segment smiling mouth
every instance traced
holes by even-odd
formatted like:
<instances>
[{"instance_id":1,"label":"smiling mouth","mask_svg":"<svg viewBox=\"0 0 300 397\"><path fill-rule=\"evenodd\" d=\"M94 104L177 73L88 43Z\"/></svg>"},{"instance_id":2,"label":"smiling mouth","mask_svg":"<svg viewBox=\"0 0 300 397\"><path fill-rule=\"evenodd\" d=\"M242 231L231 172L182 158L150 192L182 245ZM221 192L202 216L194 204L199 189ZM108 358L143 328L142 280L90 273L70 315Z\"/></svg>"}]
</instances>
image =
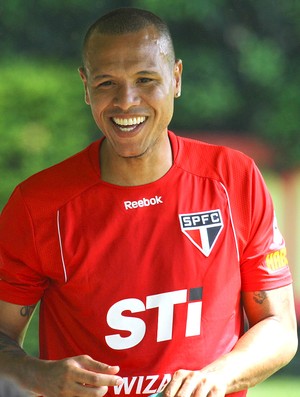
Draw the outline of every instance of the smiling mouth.
<instances>
[{"instance_id":1,"label":"smiling mouth","mask_svg":"<svg viewBox=\"0 0 300 397\"><path fill-rule=\"evenodd\" d=\"M128 132L132 131L142 124L146 121L146 117L144 116L137 116L139 117L123 118L113 117L112 120L115 125L122 131L124 132Z\"/></svg>"}]
</instances>

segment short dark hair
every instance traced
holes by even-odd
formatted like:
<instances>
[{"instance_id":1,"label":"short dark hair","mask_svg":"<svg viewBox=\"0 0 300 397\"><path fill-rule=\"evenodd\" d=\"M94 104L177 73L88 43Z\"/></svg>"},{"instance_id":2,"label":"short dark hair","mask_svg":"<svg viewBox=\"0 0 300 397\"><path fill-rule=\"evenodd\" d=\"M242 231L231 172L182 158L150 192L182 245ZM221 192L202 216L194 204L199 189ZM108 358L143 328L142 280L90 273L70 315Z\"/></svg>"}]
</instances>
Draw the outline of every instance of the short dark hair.
<instances>
[{"instance_id":1,"label":"short dark hair","mask_svg":"<svg viewBox=\"0 0 300 397\"><path fill-rule=\"evenodd\" d=\"M84 38L82 55L83 57L83 62L85 63L86 50L90 37L95 33L114 35L119 35L136 32L150 26L155 27L160 36L166 40L168 52L168 57L172 65L175 61L175 56L173 43L170 31L167 24L163 20L153 13L146 10L135 8L125 7L127 8L118 8L102 16L93 23L89 28Z\"/></svg>"}]
</instances>

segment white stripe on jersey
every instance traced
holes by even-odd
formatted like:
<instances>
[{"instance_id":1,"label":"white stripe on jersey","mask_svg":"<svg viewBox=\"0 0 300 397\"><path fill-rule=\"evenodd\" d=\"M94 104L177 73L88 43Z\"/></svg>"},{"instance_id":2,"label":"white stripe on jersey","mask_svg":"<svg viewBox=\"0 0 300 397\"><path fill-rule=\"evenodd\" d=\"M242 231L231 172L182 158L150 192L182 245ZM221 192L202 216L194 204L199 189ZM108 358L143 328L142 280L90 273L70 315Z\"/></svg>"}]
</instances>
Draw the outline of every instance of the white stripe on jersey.
<instances>
[{"instance_id":1,"label":"white stripe on jersey","mask_svg":"<svg viewBox=\"0 0 300 397\"><path fill-rule=\"evenodd\" d=\"M239 263L240 261L240 256L239 252L238 245L235 228L234 225L232 213L230 201L229 196L227 190L224 185L220 182L220 184L224 190L227 198L229 211L230 219L233 231L235 244L236 248L237 255L238 261Z\"/></svg>"},{"instance_id":2,"label":"white stripe on jersey","mask_svg":"<svg viewBox=\"0 0 300 397\"><path fill-rule=\"evenodd\" d=\"M65 284L68 280L66 269L63 252L61 236L60 225L60 213L58 209L57 214L57 226L59 242L60 247L60 251L62 263L64 275Z\"/></svg>"}]
</instances>

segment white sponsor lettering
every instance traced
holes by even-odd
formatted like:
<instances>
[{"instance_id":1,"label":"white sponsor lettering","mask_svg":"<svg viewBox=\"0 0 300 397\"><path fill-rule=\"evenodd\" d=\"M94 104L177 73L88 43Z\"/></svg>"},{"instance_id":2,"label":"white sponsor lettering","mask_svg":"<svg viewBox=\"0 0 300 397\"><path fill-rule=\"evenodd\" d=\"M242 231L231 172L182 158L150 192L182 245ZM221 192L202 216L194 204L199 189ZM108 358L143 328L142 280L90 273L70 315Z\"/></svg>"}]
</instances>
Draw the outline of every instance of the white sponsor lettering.
<instances>
[{"instance_id":1,"label":"white sponsor lettering","mask_svg":"<svg viewBox=\"0 0 300 397\"><path fill-rule=\"evenodd\" d=\"M139 376L134 376L131 378L123 377L123 383L118 386L114 386L114 394L118 395L122 392L125 394L152 394L157 393L162 391L166 385L170 382L172 377L171 374L164 374L161 379L159 375Z\"/></svg>"},{"instance_id":2,"label":"white sponsor lettering","mask_svg":"<svg viewBox=\"0 0 300 397\"><path fill-rule=\"evenodd\" d=\"M109 310L107 314L107 322L110 327L117 330L125 330L131 333L129 336L121 336L120 334L110 335L105 337L107 344L112 348L116 350L120 350L130 348L138 344L144 337L146 331L146 327L144 321L140 319L135 317L123 316L121 312L129 310L132 313L136 313L145 311L145 307L142 301L135 299L124 299L114 304Z\"/></svg>"},{"instance_id":3,"label":"white sponsor lettering","mask_svg":"<svg viewBox=\"0 0 300 397\"><path fill-rule=\"evenodd\" d=\"M187 317L186 330L186 337L197 335L200 335L201 321L202 307L202 303L201 301L198 301L194 302L190 302L188 305Z\"/></svg>"},{"instance_id":4,"label":"white sponsor lettering","mask_svg":"<svg viewBox=\"0 0 300 397\"><path fill-rule=\"evenodd\" d=\"M146 305L147 309L158 308L158 315L157 338L158 342L172 339L173 321L174 305L187 302L187 290L180 290L156 295L148 296L146 300Z\"/></svg>"},{"instance_id":5,"label":"white sponsor lettering","mask_svg":"<svg viewBox=\"0 0 300 397\"><path fill-rule=\"evenodd\" d=\"M141 313L153 309L157 309L157 335L156 342L166 341L172 339L174 324L174 311L177 305L185 303L187 315L185 337L200 335L200 329L202 308L202 288L194 288L189 291L197 294L197 292L201 293L188 301L188 289L180 290L147 296L145 305L141 300L134 298L130 298L119 301L112 305L107 314L107 323L110 328L119 331L127 331L131 334L125 337L118 333L105 336L106 342L111 349L118 350L129 349L139 344L143 339L146 333L147 327L146 323L139 317L132 317L127 313Z\"/></svg>"},{"instance_id":6,"label":"white sponsor lettering","mask_svg":"<svg viewBox=\"0 0 300 397\"><path fill-rule=\"evenodd\" d=\"M145 207L152 206L163 203L162 196L157 196L150 198L143 198L137 201L124 201L124 205L126 210L133 209Z\"/></svg>"}]
</instances>

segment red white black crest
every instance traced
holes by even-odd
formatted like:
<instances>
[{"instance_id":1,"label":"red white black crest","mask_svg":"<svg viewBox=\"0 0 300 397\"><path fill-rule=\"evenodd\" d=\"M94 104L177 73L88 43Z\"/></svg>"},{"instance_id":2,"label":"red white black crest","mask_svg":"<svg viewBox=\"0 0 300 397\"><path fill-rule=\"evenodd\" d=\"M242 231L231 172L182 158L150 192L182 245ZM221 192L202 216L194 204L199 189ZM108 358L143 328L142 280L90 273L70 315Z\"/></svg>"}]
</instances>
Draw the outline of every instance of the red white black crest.
<instances>
[{"instance_id":1,"label":"red white black crest","mask_svg":"<svg viewBox=\"0 0 300 397\"><path fill-rule=\"evenodd\" d=\"M223 228L223 223L221 214L220 209L208 211L195 213L183 214L179 214L180 223L182 231L197 248L207 257L209 256Z\"/></svg>"}]
</instances>

